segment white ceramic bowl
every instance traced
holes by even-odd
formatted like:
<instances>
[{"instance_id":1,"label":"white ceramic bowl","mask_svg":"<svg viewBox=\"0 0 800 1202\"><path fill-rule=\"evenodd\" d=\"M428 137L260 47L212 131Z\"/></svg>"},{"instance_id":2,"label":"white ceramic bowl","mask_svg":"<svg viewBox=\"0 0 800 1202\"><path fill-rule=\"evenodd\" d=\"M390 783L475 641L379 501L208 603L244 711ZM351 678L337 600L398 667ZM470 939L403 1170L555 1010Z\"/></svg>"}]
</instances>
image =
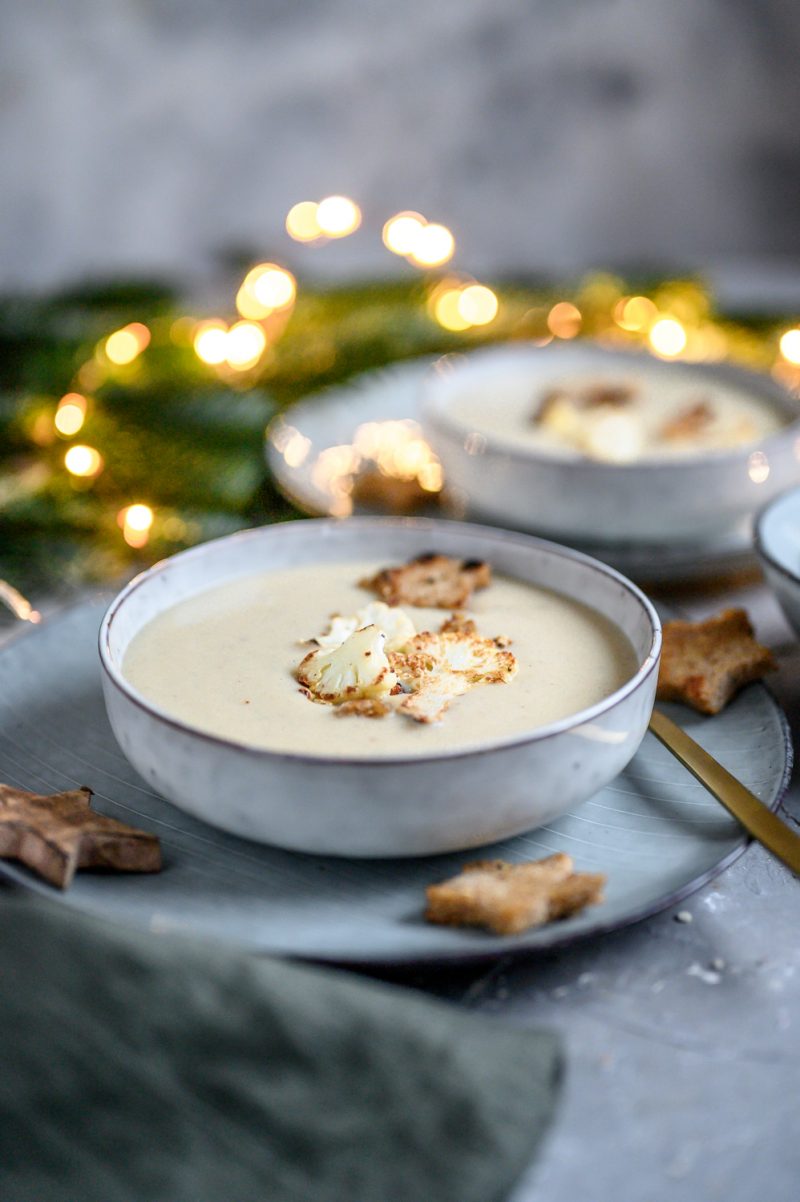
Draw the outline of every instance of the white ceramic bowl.
<instances>
[{"instance_id":1,"label":"white ceramic bowl","mask_svg":"<svg viewBox=\"0 0 800 1202\"><path fill-rule=\"evenodd\" d=\"M503 346L445 360L429 374L422 390L422 418L426 435L442 461L448 486L457 490L470 513L499 524L556 537L589 542L696 542L728 532L752 516L767 499L800 480L797 453L800 411L796 401L770 377L723 365L664 363L649 356L612 351L587 342L542 347ZM779 409L790 424L747 448L674 459L644 459L628 464L611 464L565 454L563 458L493 439L491 432L491 407L502 403L503 390L526 382L533 396L559 376L581 371L623 374L685 373L689 388L700 380L737 387ZM486 393L486 425L473 431L453 417L452 406L460 396Z\"/></svg>"},{"instance_id":2,"label":"white ceramic bowl","mask_svg":"<svg viewBox=\"0 0 800 1202\"><path fill-rule=\"evenodd\" d=\"M525 536L465 524L426 520L354 518L347 521L302 521L247 531L196 547L154 566L129 584L112 603L102 623L99 642L105 700L112 728L125 755L151 786L183 809L216 826L248 838L300 851L358 857L412 856L478 846L543 824L587 799L617 775L634 754L646 730L653 703L661 638L658 616L644 595L620 574L582 554ZM204 733L165 713L127 681L122 670L125 652L136 632L165 609L216 584L264 570L302 564L373 560L390 565L430 550L488 561L499 572L551 588L588 604L614 622L631 641L640 667L621 689L589 709L530 733L470 749L409 760L341 759L275 753Z\"/></svg>"},{"instance_id":3,"label":"white ceramic bowl","mask_svg":"<svg viewBox=\"0 0 800 1202\"><path fill-rule=\"evenodd\" d=\"M755 526L755 543L757 552L768 583L776 595L787 618L800 637L800 488L795 488L774 499L758 515Z\"/></svg>"}]
</instances>

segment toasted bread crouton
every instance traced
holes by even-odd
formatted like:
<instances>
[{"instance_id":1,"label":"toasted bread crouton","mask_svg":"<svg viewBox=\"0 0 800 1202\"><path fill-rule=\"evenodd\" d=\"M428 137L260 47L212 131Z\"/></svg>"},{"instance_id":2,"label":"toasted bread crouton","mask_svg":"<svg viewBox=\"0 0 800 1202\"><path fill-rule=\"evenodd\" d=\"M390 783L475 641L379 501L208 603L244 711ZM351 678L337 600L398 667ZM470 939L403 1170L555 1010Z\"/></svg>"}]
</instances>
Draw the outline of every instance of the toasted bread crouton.
<instances>
[{"instance_id":1,"label":"toasted bread crouton","mask_svg":"<svg viewBox=\"0 0 800 1202\"><path fill-rule=\"evenodd\" d=\"M352 492L352 500L356 505L371 509L398 514L412 513L422 508L438 503L439 497L438 493L425 490L416 478L408 480L387 476L376 468L360 471L354 480Z\"/></svg>"},{"instance_id":2,"label":"toasted bread crouton","mask_svg":"<svg viewBox=\"0 0 800 1202\"><path fill-rule=\"evenodd\" d=\"M499 935L512 934L578 913L588 905L597 904L603 900L602 890L606 879L602 874L574 873L572 858L562 853L557 853L538 861L514 864L499 860L468 863L459 875L440 884L429 886L426 891L427 901L426 920L436 924L483 927Z\"/></svg>"},{"instance_id":3,"label":"toasted bread crouton","mask_svg":"<svg viewBox=\"0 0 800 1202\"><path fill-rule=\"evenodd\" d=\"M430 553L418 557L405 565L381 570L375 577L360 581L360 586L373 591L390 606L406 605L450 609L458 609L467 606L474 590L487 587L491 581L491 569L485 562L477 560L463 561L442 555Z\"/></svg>"},{"instance_id":4,"label":"toasted bread crouton","mask_svg":"<svg viewBox=\"0 0 800 1202\"><path fill-rule=\"evenodd\" d=\"M701 399L695 402L669 419L662 428L660 432L660 439L669 442L678 442L694 440L704 433L714 418L714 411L709 402Z\"/></svg>"},{"instance_id":5,"label":"toasted bread crouton","mask_svg":"<svg viewBox=\"0 0 800 1202\"><path fill-rule=\"evenodd\" d=\"M744 609L730 608L702 622L669 621L664 624L663 641L657 696L661 700L682 702L705 714L713 715L721 711L743 685L762 677L777 666L772 652L756 641L752 626Z\"/></svg>"}]
</instances>

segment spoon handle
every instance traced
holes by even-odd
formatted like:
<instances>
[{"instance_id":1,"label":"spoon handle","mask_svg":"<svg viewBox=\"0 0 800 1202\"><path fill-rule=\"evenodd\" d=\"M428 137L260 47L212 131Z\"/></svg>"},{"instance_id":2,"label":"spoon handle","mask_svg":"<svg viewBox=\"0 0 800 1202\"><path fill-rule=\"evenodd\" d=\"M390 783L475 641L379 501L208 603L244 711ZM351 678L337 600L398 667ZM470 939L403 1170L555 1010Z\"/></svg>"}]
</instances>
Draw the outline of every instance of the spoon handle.
<instances>
[{"instance_id":1,"label":"spoon handle","mask_svg":"<svg viewBox=\"0 0 800 1202\"><path fill-rule=\"evenodd\" d=\"M653 710L650 722L650 730L676 757L722 804L740 823L750 835L761 843L795 873L800 875L800 837L749 790L723 767L683 730L658 710Z\"/></svg>"}]
</instances>

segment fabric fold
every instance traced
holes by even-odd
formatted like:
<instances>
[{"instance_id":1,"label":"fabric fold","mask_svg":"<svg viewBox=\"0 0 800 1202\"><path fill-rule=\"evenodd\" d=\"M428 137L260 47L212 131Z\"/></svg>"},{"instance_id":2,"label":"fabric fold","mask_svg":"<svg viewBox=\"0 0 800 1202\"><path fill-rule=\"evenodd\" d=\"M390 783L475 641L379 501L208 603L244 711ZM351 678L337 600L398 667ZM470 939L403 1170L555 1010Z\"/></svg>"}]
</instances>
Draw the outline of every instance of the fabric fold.
<instances>
[{"instance_id":1,"label":"fabric fold","mask_svg":"<svg viewBox=\"0 0 800 1202\"><path fill-rule=\"evenodd\" d=\"M401 988L373 983L345 973L256 957L223 945L112 927L48 903L12 895L0 899L0 1023L5 1034L0 1061L0 1197L11 1202L358 1202L501 1202L534 1154L554 1107L560 1073L559 1043L552 1033L511 1027Z\"/></svg>"}]
</instances>

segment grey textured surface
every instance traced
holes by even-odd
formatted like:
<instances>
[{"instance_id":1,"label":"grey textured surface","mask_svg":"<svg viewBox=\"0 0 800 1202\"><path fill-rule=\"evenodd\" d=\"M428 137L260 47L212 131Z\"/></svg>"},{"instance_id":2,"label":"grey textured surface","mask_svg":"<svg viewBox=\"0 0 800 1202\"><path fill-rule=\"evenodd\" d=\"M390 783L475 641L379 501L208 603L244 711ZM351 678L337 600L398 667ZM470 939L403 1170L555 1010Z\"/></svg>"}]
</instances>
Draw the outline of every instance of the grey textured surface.
<instances>
[{"instance_id":1,"label":"grey textured surface","mask_svg":"<svg viewBox=\"0 0 800 1202\"><path fill-rule=\"evenodd\" d=\"M800 9L790 0L672 0L561 0L439 0L381 0L294 4L279 0L71 0L0 0L0 151L4 168L0 218L5 235L0 263L3 279L41 285L90 273L160 270L182 278L203 276L217 251L235 246L278 255L303 269L325 273L409 270L382 248L378 232L389 213L409 206L453 226L459 240L458 263L467 270L574 269L625 261L705 265L722 255L800 255L800 234L794 204L800 170L796 128L800 75L796 70ZM285 213L294 202L343 191L358 197L366 219L359 235L318 250L294 247L282 232Z\"/></svg>"}]
</instances>

